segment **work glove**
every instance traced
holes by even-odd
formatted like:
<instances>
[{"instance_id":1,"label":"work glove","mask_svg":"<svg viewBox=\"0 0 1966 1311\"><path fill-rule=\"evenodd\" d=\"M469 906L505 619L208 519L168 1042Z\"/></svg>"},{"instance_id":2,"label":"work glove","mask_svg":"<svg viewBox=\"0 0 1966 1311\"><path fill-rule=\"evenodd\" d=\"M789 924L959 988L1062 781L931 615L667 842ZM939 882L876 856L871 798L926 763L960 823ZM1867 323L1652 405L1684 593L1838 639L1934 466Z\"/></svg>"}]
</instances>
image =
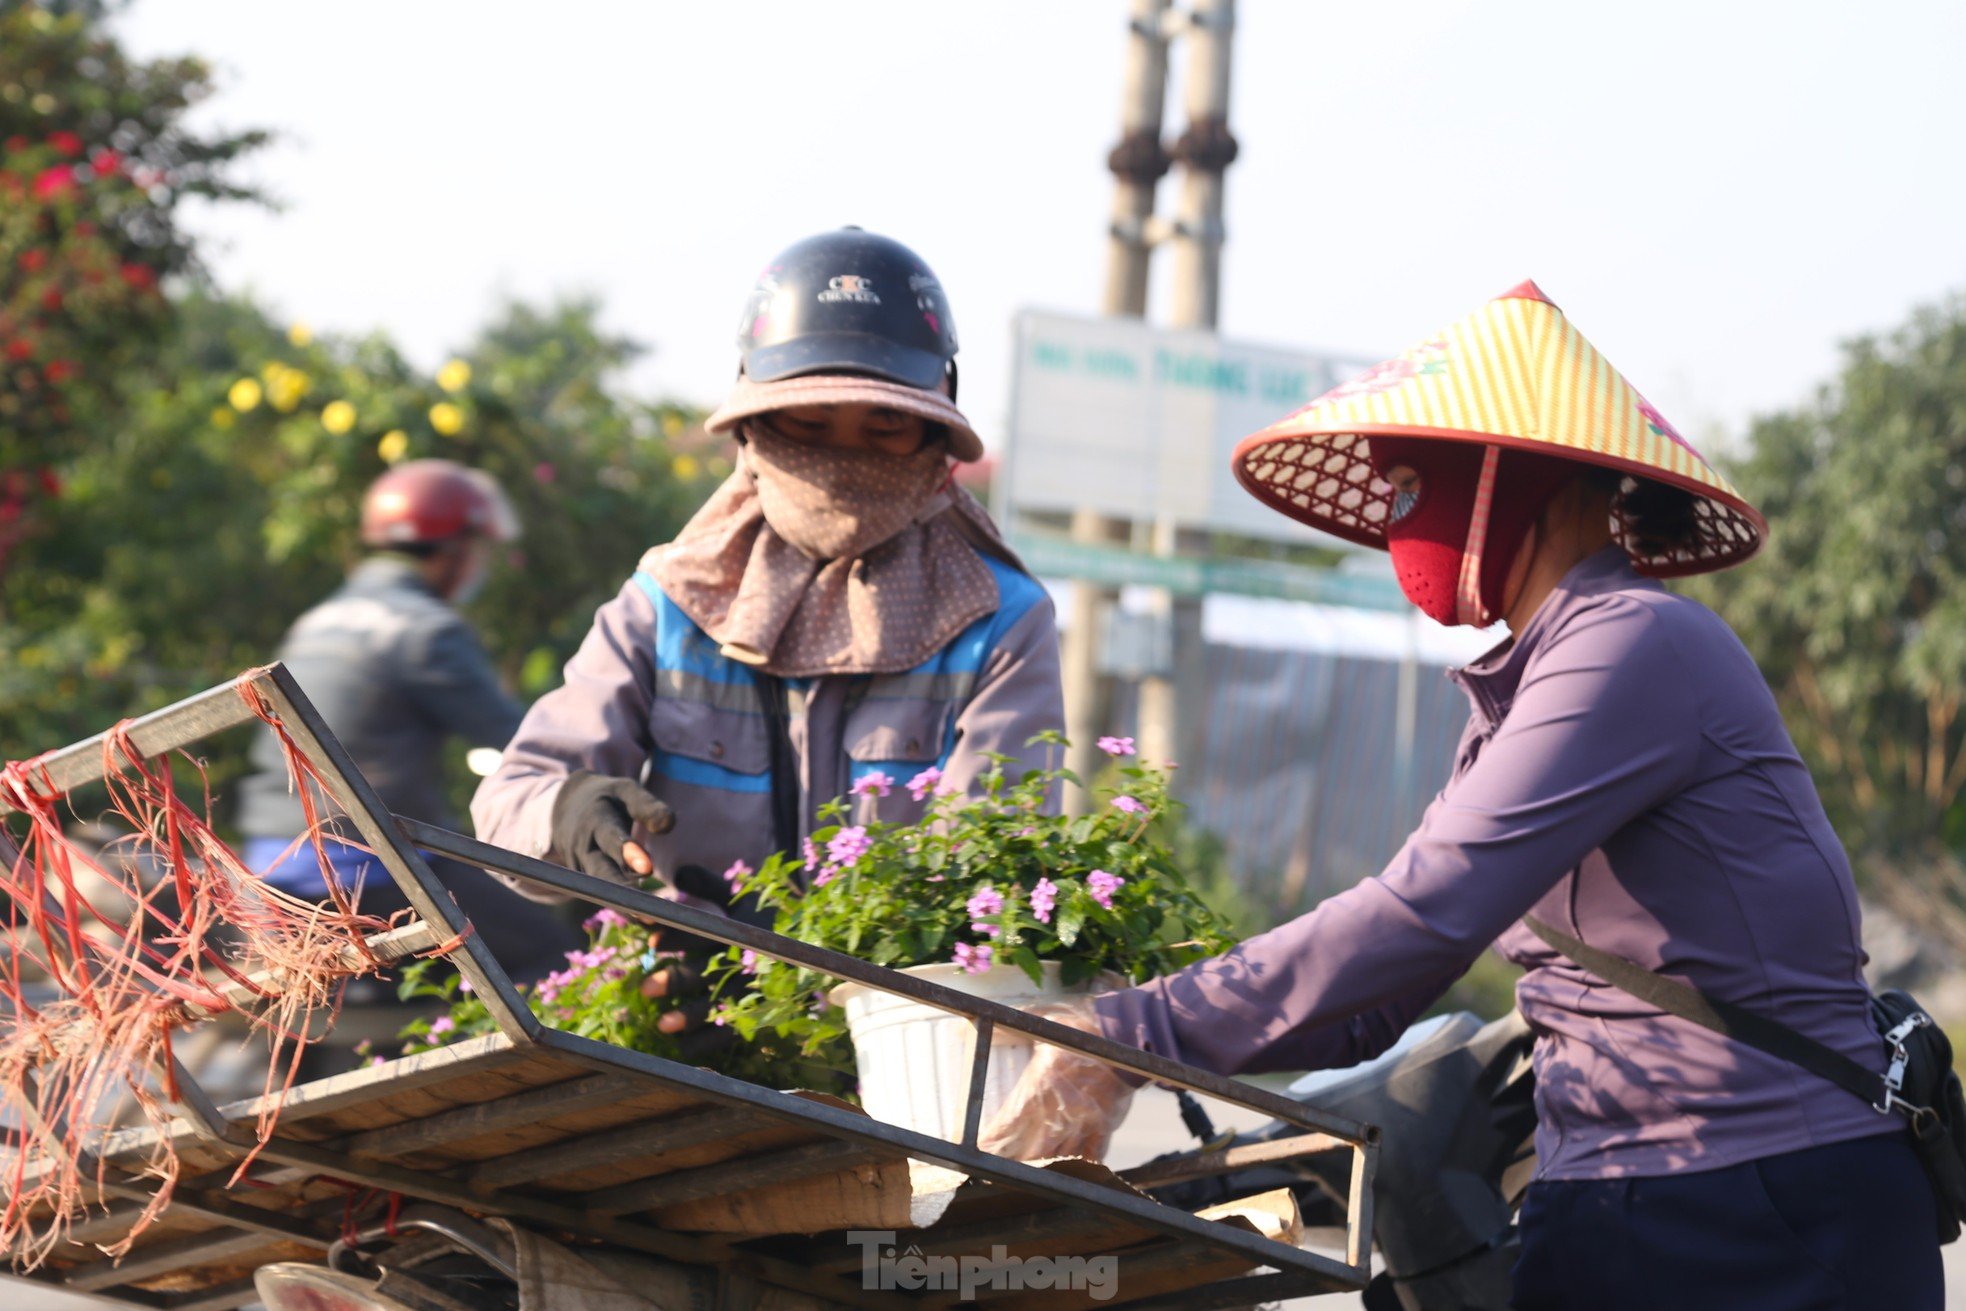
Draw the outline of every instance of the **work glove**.
<instances>
[{"instance_id":1,"label":"work glove","mask_svg":"<svg viewBox=\"0 0 1966 1311\"><path fill-rule=\"evenodd\" d=\"M632 837L635 824L657 835L671 830L676 819L671 808L630 779L573 771L556 794L551 817L551 845L571 867L601 879L633 888L654 871L653 861Z\"/></svg>"},{"instance_id":2,"label":"work glove","mask_svg":"<svg viewBox=\"0 0 1966 1311\"><path fill-rule=\"evenodd\" d=\"M657 924L649 924L649 947L667 954L665 960L641 982L641 993L647 998L673 1000L677 1005L658 1020L660 1031L678 1036L683 1058L700 1064L709 1061L734 1042L734 1035L726 1027L705 1025L713 1002L705 975L709 962L724 950L723 944L685 931ZM674 887L699 909L721 911L722 881L701 866L687 865L676 871Z\"/></svg>"},{"instance_id":3,"label":"work glove","mask_svg":"<svg viewBox=\"0 0 1966 1311\"><path fill-rule=\"evenodd\" d=\"M978 1137L981 1150L1023 1161L1075 1156L1101 1160L1131 1105L1134 1088L1116 1068L1069 1049L1038 1042L1032 1060L998 1111ZM1097 1036L1102 1032L1090 996L1029 1008L1033 1015Z\"/></svg>"}]
</instances>

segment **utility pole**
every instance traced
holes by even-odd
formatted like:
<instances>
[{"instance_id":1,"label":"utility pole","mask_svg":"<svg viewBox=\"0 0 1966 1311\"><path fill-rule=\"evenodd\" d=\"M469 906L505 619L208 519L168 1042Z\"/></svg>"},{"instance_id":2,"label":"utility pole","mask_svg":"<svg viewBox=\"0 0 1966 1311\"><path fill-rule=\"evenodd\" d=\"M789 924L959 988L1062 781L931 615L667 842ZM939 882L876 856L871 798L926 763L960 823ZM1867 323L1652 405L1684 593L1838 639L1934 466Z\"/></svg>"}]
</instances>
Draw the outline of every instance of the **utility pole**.
<instances>
[{"instance_id":1,"label":"utility pole","mask_svg":"<svg viewBox=\"0 0 1966 1311\"><path fill-rule=\"evenodd\" d=\"M1186 19L1187 63L1184 101L1187 123L1171 154L1183 169L1174 222L1167 236L1172 247L1173 275L1170 327L1214 330L1218 323L1221 250L1224 238L1224 172L1239 150L1228 126L1231 52L1235 21L1235 0L1196 0ZM1201 747L1200 712L1206 691L1201 598L1177 598L1162 591L1154 604L1170 637L1171 669L1143 679L1139 691L1141 757L1149 762L1199 762ZM1206 535L1161 518L1153 526L1154 553L1165 556L1207 549Z\"/></svg>"},{"instance_id":2,"label":"utility pole","mask_svg":"<svg viewBox=\"0 0 1966 1311\"><path fill-rule=\"evenodd\" d=\"M1156 187L1171 162L1161 143L1168 61L1167 22L1171 0L1131 0L1121 116L1122 135L1107 160L1116 182L1109 232L1106 284L1102 310L1107 316L1145 318ZM1102 762L1095 740L1110 722L1111 687L1100 671L1099 650L1104 629L1117 602L1116 590L1083 581L1074 584L1062 672L1071 750L1067 765L1089 782ZM1083 509L1072 514L1072 539L1097 545L1125 540L1126 522Z\"/></svg>"}]
</instances>

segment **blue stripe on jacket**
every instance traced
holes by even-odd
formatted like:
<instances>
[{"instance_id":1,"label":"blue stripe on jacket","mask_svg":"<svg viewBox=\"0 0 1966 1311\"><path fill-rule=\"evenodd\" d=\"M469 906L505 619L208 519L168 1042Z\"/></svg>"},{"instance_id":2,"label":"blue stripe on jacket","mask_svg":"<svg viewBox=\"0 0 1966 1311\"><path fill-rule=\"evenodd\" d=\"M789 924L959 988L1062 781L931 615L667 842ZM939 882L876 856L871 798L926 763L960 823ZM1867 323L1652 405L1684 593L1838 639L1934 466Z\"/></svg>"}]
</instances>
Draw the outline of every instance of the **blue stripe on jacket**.
<instances>
[{"instance_id":1,"label":"blue stripe on jacket","mask_svg":"<svg viewBox=\"0 0 1966 1311\"><path fill-rule=\"evenodd\" d=\"M995 612L975 620L934 655L902 676L979 675L1009 632L1046 595L1041 584L1015 567L989 556L980 556L996 581L1000 601ZM674 671L722 684L756 685L754 669L723 655L716 642L664 593L651 574L638 570L633 580L650 599L656 616L654 650L657 672ZM767 793L771 787L769 771L751 774L711 762L657 749L651 756L651 769L679 782L743 793ZM932 761L906 762L920 767L945 765L955 745L958 715L950 715L939 755ZM852 782L874 773L891 773L900 762L856 761L849 765ZM810 680L786 680L794 689L803 690Z\"/></svg>"}]
</instances>

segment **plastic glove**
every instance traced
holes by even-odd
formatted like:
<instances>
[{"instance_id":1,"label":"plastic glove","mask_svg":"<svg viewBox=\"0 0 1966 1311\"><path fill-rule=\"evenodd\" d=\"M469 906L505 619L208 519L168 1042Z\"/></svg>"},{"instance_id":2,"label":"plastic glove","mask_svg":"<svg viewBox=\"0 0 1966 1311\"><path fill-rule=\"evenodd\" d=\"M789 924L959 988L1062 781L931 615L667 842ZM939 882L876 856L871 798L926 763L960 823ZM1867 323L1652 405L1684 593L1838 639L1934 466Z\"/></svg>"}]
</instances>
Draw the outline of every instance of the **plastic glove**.
<instances>
[{"instance_id":1,"label":"plastic glove","mask_svg":"<svg viewBox=\"0 0 1966 1311\"><path fill-rule=\"evenodd\" d=\"M1026 1161L1072 1155L1099 1161L1109 1148L1112 1136L1129 1109L1135 1088L1117 1069L1078 1052L1037 1041L1033 1058L999 1110L978 1137L981 1150ZM1091 997L1029 1008L1032 1014L1098 1036L1101 1032Z\"/></svg>"},{"instance_id":2,"label":"plastic glove","mask_svg":"<svg viewBox=\"0 0 1966 1311\"><path fill-rule=\"evenodd\" d=\"M632 836L636 823L658 835L672 828L676 819L671 808L632 780L576 770L570 774L555 797L551 819L551 846L573 867L592 876L627 886L637 886L642 877L654 872L653 862Z\"/></svg>"}]
</instances>

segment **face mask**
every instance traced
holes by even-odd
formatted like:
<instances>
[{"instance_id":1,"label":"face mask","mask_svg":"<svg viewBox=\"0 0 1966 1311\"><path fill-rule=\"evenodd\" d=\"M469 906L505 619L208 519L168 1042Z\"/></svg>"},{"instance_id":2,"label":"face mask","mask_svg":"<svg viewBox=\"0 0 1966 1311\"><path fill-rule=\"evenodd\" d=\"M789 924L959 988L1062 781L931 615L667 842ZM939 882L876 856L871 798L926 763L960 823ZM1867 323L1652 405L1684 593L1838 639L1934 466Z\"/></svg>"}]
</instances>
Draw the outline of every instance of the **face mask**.
<instances>
[{"instance_id":1,"label":"face mask","mask_svg":"<svg viewBox=\"0 0 1966 1311\"><path fill-rule=\"evenodd\" d=\"M912 455L899 456L873 451L848 451L806 446L754 425L747 428L742 458L756 488L763 517L777 536L816 562L854 558L892 538L914 521L931 499L946 486L950 472L947 453L940 443L928 443Z\"/></svg>"},{"instance_id":2,"label":"face mask","mask_svg":"<svg viewBox=\"0 0 1966 1311\"><path fill-rule=\"evenodd\" d=\"M1418 476L1419 486L1411 493L1397 493L1385 535L1402 591L1417 608L1443 625L1487 626L1501 616L1509 575L1522 544L1548 502L1577 472L1569 461L1470 443L1379 436L1370 440L1371 463L1382 478L1395 467L1408 467Z\"/></svg>"},{"instance_id":3,"label":"face mask","mask_svg":"<svg viewBox=\"0 0 1966 1311\"><path fill-rule=\"evenodd\" d=\"M468 606L481 594L490 574L490 548L481 538L466 545L467 556L462 565L463 576L449 591L446 599L454 606L461 607Z\"/></svg>"}]
</instances>

